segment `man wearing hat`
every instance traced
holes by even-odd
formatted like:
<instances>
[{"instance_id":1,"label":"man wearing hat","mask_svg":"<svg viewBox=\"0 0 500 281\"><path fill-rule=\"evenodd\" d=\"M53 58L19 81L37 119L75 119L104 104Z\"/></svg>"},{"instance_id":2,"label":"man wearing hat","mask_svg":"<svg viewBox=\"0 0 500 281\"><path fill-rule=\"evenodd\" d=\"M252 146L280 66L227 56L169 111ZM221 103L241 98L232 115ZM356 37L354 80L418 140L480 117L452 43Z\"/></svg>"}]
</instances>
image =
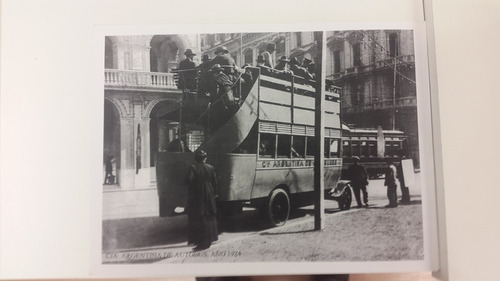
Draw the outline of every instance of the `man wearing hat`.
<instances>
[{"instance_id":1,"label":"man wearing hat","mask_svg":"<svg viewBox=\"0 0 500 281\"><path fill-rule=\"evenodd\" d=\"M282 56L279 60L279 62L275 67L275 69L281 71L285 71L289 70L289 64L290 60L287 59L286 56Z\"/></svg>"},{"instance_id":2,"label":"man wearing hat","mask_svg":"<svg viewBox=\"0 0 500 281\"><path fill-rule=\"evenodd\" d=\"M256 59L257 64L256 66L260 68L260 73L264 75L270 75L271 71L269 69L266 64L266 62L263 56L264 55L258 55L257 60Z\"/></svg>"},{"instance_id":3,"label":"man wearing hat","mask_svg":"<svg viewBox=\"0 0 500 281\"><path fill-rule=\"evenodd\" d=\"M216 55L206 66L210 68L217 64L218 64L225 69L225 73L229 75L233 73L237 66L233 58L230 57L228 49L224 46L220 46L222 47L218 47L215 51L215 55Z\"/></svg>"},{"instance_id":4,"label":"man wearing hat","mask_svg":"<svg viewBox=\"0 0 500 281\"><path fill-rule=\"evenodd\" d=\"M303 66L306 70L310 64L311 64L312 60L308 59L309 58L305 58L303 59L302 68Z\"/></svg>"},{"instance_id":5,"label":"man wearing hat","mask_svg":"<svg viewBox=\"0 0 500 281\"><path fill-rule=\"evenodd\" d=\"M368 194L366 188L368 184L368 175L365 167L359 164L360 158L354 155L352 165L348 167L347 172L347 179L351 180L351 185L353 189L357 204L358 208L364 207L361 203L361 197L360 191L362 192L364 205L366 208L368 205Z\"/></svg>"},{"instance_id":6,"label":"man wearing hat","mask_svg":"<svg viewBox=\"0 0 500 281\"><path fill-rule=\"evenodd\" d=\"M308 78L307 70L305 68L301 67L299 62L295 57L290 59L290 69L296 77L297 76L304 78Z\"/></svg>"},{"instance_id":7,"label":"man wearing hat","mask_svg":"<svg viewBox=\"0 0 500 281\"><path fill-rule=\"evenodd\" d=\"M196 64L193 60L193 57L196 56L191 49L187 49L184 53L187 59L182 60L179 64L178 68L180 72L179 79L180 77L179 84L179 89L194 91L196 90L196 76L197 78Z\"/></svg>"},{"instance_id":8,"label":"man wearing hat","mask_svg":"<svg viewBox=\"0 0 500 281\"><path fill-rule=\"evenodd\" d=\"M389 208L393 208L397 207L397 183L396 181L398 177L397 170L392 159L389 158L386 162L387 166L385 176L384 185L387 186L387 198L388 196L389 204L385 207Z\"/></svg>"},{"instance_id":9,"label":"man wearing hat","mask_svg":"<svg viewBox=\"0 0 500 281\"><path fill-rule=\"evenodd\" d=\"M198 67L200 70L198 93L203 95L204 94L209 93L214 96L217 91L217 86L209 69L210 58L208 54L204 54L202 57L202 62Z\"/></svg>"}]
</instances>

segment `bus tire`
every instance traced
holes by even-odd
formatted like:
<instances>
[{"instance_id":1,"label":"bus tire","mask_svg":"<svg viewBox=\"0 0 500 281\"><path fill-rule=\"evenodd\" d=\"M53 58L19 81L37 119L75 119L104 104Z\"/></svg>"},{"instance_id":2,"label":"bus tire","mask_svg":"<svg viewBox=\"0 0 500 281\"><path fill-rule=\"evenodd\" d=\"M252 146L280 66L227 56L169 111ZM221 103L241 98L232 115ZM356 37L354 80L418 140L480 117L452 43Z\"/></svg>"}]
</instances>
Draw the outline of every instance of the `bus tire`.
<instances>
[{"instance_id":1,"label":"bus tire","mask_svg":"<svg viewBox=\"0 0 500 281\"><path fill-rule=\"evenodd\" d=\"M347 186L342 194L338 200L339 208L341 210L349 210L351 206L352 198L352 194L351 190L349 186Z\"/></svg>"},{"instance_id":2,"label":"bus tire","mask_svg":"<svg viewBox=\"0 0 500 281\"><path fill-rule=\"evenodd\" d=\"M266 210L266 214L272 227L276 227L277 226L281 226L285 224L289 216L290 210L290 199L286 191L280 188L274 190L270 193Z\"/></svg>"}]
</instances>

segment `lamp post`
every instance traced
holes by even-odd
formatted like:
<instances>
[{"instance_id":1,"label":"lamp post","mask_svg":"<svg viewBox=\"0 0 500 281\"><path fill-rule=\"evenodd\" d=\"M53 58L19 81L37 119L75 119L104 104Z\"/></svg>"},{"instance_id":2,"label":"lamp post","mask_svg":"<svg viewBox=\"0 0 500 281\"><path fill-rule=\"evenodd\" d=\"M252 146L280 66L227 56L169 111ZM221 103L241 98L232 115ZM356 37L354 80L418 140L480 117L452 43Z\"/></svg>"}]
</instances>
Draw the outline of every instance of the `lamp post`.
<instances>
[{"instance_id":1,"label":"lamp post","mask_svg":"<svg viewBox=\"0 0 500 281\"><path fill-rule=\"evenodd\" d=\"M314 230L321 230L325 228L324 217L324 121L323 108L325 97L324 87L325 75L324 69L325 65L322 63L316 68L316 81L315 120L316 151L314 157ZM317 48L316 61L321 63L322 61L323 52L324 32L318 31L313 33Z\"/></svg>"}]
</instances>

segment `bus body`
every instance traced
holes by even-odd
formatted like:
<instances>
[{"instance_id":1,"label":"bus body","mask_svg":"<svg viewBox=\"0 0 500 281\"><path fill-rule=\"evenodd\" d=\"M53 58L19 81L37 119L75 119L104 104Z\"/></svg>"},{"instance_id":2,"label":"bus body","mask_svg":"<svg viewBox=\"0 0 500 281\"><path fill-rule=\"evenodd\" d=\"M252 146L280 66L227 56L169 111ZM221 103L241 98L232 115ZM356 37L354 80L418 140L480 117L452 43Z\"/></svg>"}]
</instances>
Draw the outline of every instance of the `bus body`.
<instances>
[{"instance_id":1,"label":"bus body","mask_svg":"<svg viewBox=\"0 0 500 281\"><path fill-rule=\"evenodd\" d=\"M408 157L407 149L408 147L407 143L408 137L402 131L396 130L386 130L366 128L350 128L344 125L342 134L343 160L343 170L347 169L348 166L352 164L352 157L356 156L360 158L360 164L366 167L368 174L372 179L384 174L386 169L388 159L397 164L403 157Z\"/></svg>"},{"instance_id":2,"label":"bus body","mask_svg":"<svg viewBox=\"0 0 500 281\"><path fill-rule=\"evenodd\" d=\"M262 76L258 68L247 67L247 71L251 71L253 80L245 79L245 84L239 91L238 107L230 108L219 100L209 103L198 96L197 99L185 102L180 110L180 131L185 133L189 143L194 132L203 132L204 136L198 144L189 144L191 150L202 149L208 153L207 163L214 165L217 174L220 209L223 214L241 210L243 205L247 204L260 209L266 214L273 225L280 225L285 223L291 207L297 207L312 204L314 155L317 150L315 140L315 103L316 89L301 78L289 74L277 73ZM157 181L160 200L160 215L171 215L174 207L185 206L187 185L184 178L193 162L193 152L172 152L164 151L157 154ZM342 167L340 105L340 88L325 89L324 115L325 158L324 163L325 191L335 189L340 180Z\"/></svg>"}]
</instances>

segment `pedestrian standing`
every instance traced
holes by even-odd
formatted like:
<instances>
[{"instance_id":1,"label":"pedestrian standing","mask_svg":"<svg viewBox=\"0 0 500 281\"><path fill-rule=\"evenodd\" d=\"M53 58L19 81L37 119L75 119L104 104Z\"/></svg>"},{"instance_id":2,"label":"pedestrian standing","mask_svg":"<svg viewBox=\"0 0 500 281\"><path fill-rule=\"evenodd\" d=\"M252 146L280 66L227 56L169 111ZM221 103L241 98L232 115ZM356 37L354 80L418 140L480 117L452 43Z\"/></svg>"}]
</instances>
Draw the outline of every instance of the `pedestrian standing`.
<instances>
[{"instance_id":1,"label":"pedestrian standing","mask_svg":"<svg viewBox=\"0 0 500 281\"><path fill-rule=\"evenodd\" d=\"M191 168L186 178L189 187L188 192L188 203L187 207L188 219L188 244L194 244L197 246L193 250L197 251L207 249L211 246L212 242L218 240L218 235L216 215L216 209L217 187L215 170L212 165L205 163L208 154L202 150L196 150L194 156L196 163Z\"/></svg>"},{"instance_id":2,"label":"pedestrian standing","mask_svg":"<svg viewBox=\"0 0 500 281\"><path fill-rule=\"evenodd\" d=\"M389 201L389 205L385 206L388 208L392 208L397 207L397 185L396 181L397 177L397 169L394 164L392 160L388 160L387 162L388 166L385 175L385 180L384 185L387 186L387 196Z\"/></svg>"},{"instance_id":3,"label":"pedestrian standing","mask_svg":"<svg viewBox=\"0 0 500 281\"><path fill-rule=\"evenodd\" d=\"M104 184L114 184L113 168L112 159L113 161L113 156L108 156L106 161L105 164L105 171L106 173L105 180Z\"/></svg>"},{"instance_id":4,"label":"pedestrian standing","mask_svg":"<svg viewBox=\"0 0 500 281\"><path fill-rule=\"evenodd\" d=\"M364 166L359 164L360 158L354 155L352 165L348 167L347 172L348 179L352 182L351 183L357 203L358 208L363 207L361 200L361 193L362 191L364 206L368 208L368 195L367 191L368 179L368 175L366 170Z\"/></svg>"}]
</instances>

